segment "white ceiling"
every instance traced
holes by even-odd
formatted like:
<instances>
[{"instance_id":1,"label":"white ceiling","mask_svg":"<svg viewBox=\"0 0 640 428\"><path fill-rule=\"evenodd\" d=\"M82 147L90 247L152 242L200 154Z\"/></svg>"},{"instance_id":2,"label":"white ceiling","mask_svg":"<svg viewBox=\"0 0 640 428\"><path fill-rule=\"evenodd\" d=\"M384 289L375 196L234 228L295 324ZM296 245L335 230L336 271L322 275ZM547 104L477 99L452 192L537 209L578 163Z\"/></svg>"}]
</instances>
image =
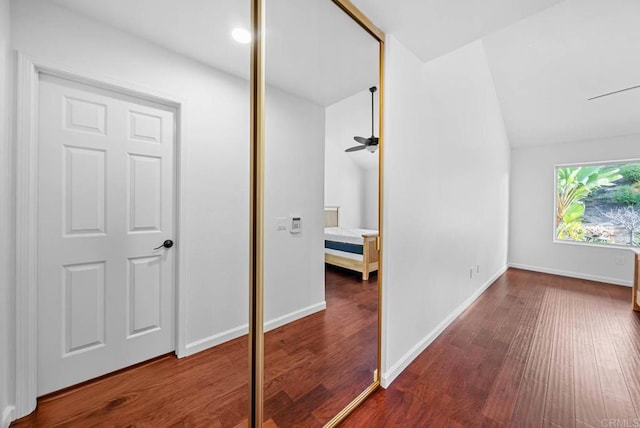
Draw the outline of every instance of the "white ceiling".
<instances>
[{"instance_id":1,"label":"white ceiling","mask_svg":"<svg viewBox=\"0 0 640 428\"><path fill-rule=\"evenodd\" d=\"M386 32L392 34L403 44L424 61L428 61L483 37L532 14L558 3L561 0L393 0L351 0L360 9L374 22Z\"/></svg>"},{"instance_id":2,"label":"white ceiling","mask_svg":"<svg viewBox=\"0 0 640 428\"><path fill-rule=\"evenodd\" d=\"M588 98L640 84L640 0L398 0L391 2L384 0L352 0L356 5L385 31L393 35L424 61L428 61L478 39L483 39L511 145L518 147L640 133L640 88L592 101Z\"/></svg>"},{"instance_id":3,"label":"white ceiling","mask_svg":"<svg viewBox=\"0 0 640 428\"><path fill-rule=\"evenodd\" d=\"M377 42L328 0L268 0L266 15L267 28L266 35L267 62L266 71L268 83L326 106L376 84L378 76L378 59ZM50 0L57 4L221 70L245 78L249 75L250 45L240 45L231 38L231 30L236 27L250 28L250 2L235 0Z\"/></svg>"},{"instance_id":4,"label":"white ceiling","mask_svg":"<svg viewBox=\"0 0 640 428\"><path fill-rule=\"evenodd\" d=\"M484 43L511 144L515 147L636 133L640 133L640 121L637 117L640 89L592 101L586 99L600 94L640 84L640 0L394 0L352 0L356 5L386 32L392 34L425 62L480 38ZM267 80L271 84L326 106L377 83L377 43L328 0L268 0L267 5ZM50 0L232 74L248 77L249 48L232 41L229 31L236 26L249 27L249 2L235 0Z\"/></svg>"},{"instance_id":5,"label":"white ceiling","mask_svg":"<svg viewBox=\"0 0 640 428\"><path fill-rule=\"evenodd\" d=\"M640 84L640 0L568 0L515 24L486 38L484 44L512 147L518 147L640 133L640 89L622 93L590 101L586 99L605 93Z\"/></svg>"}]
</instances>

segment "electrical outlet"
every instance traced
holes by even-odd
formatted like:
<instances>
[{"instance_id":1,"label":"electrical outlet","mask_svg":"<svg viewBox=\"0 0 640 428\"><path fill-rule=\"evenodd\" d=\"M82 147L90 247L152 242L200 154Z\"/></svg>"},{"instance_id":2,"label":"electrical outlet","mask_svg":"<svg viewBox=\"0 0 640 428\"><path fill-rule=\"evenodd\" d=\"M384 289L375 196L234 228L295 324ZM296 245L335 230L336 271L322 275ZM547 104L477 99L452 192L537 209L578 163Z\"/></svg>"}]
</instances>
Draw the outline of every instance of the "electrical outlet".
<instances>
[{"instance_id":1,"label":"electrical outlet","mask_svg":"<svg viewBox=\"0 0 640 428\"><path fill-rule=\"evenodd\" d=\"M478 273L479 275L480 271L480 265L476 265L476 273Z\"/></svg>"}]
</instances>

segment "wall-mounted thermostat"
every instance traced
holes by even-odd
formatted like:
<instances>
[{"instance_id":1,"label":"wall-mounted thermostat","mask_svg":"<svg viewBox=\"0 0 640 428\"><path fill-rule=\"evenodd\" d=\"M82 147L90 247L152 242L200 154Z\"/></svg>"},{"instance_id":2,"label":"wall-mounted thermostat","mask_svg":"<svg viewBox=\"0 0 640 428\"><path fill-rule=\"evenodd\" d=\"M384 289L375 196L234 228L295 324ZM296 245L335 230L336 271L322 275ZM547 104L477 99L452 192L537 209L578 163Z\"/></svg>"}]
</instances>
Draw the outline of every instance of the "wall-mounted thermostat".
<instances>
[{"instance_id":1,"label":"wall-mounted thermostat","mask_svg":"<svg viewBox=\"0 0 640 428\"><path fill-rule=\"evenodd\" d=\"M296 216L292 216L291 218L290 216L290 230L289 228L290 233L300 233L302 229L301 221L301 217Z\"/></svg>"}]
</instances>

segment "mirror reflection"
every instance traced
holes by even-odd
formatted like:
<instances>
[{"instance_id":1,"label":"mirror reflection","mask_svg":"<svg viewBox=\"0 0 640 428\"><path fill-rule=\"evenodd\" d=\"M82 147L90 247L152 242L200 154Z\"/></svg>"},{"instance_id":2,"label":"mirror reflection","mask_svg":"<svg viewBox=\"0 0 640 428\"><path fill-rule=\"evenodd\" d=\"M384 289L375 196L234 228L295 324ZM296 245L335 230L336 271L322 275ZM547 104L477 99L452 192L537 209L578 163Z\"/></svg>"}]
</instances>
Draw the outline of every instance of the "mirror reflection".
<instances>
[{"instance_id":1,"label":"mirror reflection","mask_svg":"<svg viewBox=\"0 0 640 428\"><path fill-rule=\"evenodd\" d=\"M378 172L378 91L378 42L329 0L304 1L276 0L266 3L265 206L265 363L264 417L266 423L279 426L322 426L373 383L377 362L378 290L377 286Z\"/></svg>"},{"instance_id":2,"label":"mirror reflection","mask_svg":"<svg viewBox=\"0 0 640 428\"><path fill-rule=\"evenodd\" d=\"M37 397L44 397L30 421L42 426L61 425L234 426L248 421L247 339L249 184L249 107L248 74L250 47L241 29L249 29L250 7L249 1L98 0L16 0L11 2L11 46L37 68L34 127L38 130L37 153L38 199L38 318L37 365L28 369L37 374Z\"/></svg>"}]
</instances>

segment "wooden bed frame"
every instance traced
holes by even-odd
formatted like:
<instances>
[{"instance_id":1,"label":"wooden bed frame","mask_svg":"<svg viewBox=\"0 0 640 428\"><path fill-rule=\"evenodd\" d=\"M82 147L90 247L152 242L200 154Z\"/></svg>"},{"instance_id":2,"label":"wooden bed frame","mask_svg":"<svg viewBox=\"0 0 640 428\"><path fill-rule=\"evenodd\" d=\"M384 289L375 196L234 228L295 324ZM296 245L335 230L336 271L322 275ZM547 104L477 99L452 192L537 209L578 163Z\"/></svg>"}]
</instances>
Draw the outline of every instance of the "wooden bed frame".
<instances>
[{"instance_id":1,"label":"wooden bed frame","mask_svg":"<svg viewBox=\"0 0 640 428\"><path fill-rule=\"evenodd\" d=\"M640 249L634 247L634 261L635 259L634 279L632 303L633 310L640 312L640 301L639 297L640 289Z\"/></svg>"},{"instance_id":2,"label":"wooden bed frame","mask_svg":"<svg viewBox=\"0 0 640 428\"><path fill-rule=\"evenodd\" d=\"M362 280L368 280L370 273L378 270L378 234L375 235L362 235L363 241L363 260L361 261L332 254L325 254L325 263L362 273ZM325 207L325 227L338 227L339 223L339 207Z\"/></svg>"}]
</instances>

